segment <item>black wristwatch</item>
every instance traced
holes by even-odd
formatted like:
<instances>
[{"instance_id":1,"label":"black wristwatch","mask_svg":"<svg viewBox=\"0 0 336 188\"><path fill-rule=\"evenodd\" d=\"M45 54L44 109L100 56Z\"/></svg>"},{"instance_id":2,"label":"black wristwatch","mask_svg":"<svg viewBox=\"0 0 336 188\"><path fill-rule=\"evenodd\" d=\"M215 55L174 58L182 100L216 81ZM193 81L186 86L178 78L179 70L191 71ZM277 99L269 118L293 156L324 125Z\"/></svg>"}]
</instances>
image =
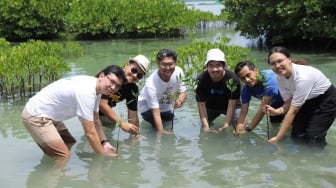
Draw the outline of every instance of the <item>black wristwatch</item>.
<instances>
[{"instance_id":1,"label":"black wristwatch","mask_svg":"<svg viewBox=\"0 0 336 188\"><path fill-rule=\"evenodd\" d=\"M108 143L108 140L102 140L101 143L102 147L107 141Z\"/></svg>"},{"instance_id":2,"label":"black wristwatch","mask_svg":"<svg viewBox=\"0 0 336 188\"><path fill-rule=\"evenodd\" d=\"M248 127L250 126L246 126L245 129L246 131L251 132L253 130Z\"/></svg>"}]
</instances>

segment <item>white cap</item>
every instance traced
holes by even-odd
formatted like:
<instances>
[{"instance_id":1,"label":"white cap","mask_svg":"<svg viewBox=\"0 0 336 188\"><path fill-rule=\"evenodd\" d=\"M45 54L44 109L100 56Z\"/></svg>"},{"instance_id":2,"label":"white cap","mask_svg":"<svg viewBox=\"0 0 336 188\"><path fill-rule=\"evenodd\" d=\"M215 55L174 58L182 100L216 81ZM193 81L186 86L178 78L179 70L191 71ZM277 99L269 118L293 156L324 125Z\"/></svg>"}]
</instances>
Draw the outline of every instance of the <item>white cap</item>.
<instances>
[{"instance_id":1,"label":"white cap","mask_svg":"<svg viewBox=\"0 0 336 188\"><path fill-rule=\"evenodd\" d=\"M146 57L143 55L139 55L135 56L136 57L130 59L129 61L133 61L134 62L140 67L142 71L146 74L147 71L149 66L150 62L147 57Z\"/></svg>"},{"instance_id":2,"label":"white cap","mask_svg":"<svg viewBox=\"0 0 336 188\"><path fill-rule=\"evenodd\" d=\"M207 62L214 61L220 61L226 63L225 55L220 49L216 48L217 49L210 49L207 53L207 57L205 63L206 66L209 63Z\"/></svg>"}]
</instances>

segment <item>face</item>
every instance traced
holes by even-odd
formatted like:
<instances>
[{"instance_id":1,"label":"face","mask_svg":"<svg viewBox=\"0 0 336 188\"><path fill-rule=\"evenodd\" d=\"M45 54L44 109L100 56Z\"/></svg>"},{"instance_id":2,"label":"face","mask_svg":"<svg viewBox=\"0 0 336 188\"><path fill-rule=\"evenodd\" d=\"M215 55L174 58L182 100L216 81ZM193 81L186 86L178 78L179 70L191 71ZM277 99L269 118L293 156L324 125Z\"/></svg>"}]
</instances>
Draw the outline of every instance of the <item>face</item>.
<instances>
[{"instance_id":1,"label":"face","mask_svg":"<svg viewBox=\"0 0 336 188\"><path fill-rule=\"evenodd\" d=\"M145 73L144 73L136 63L128 63L125 68L126 69L124 69L128 84L129 83L136 83L141 79L142 79Z\"/></svg>"},{"instance_id":2,"label":"face","mask_svg":"<svg viewBox=\"0 0 336 188\"><path fill-rule=\"evenodd\" d=\"M118 91L120 89L122 82L116 75L112 73L107 75L104 75L104 73L101 73L99 77L99 82L97 86L97 93L100 94L104 94L109 95L110 93L114 93Z\"/></svg>"},{"instance_id":3,"label":"face","mask_svg":"<svg viewBox=\"0 0 336 188\"><path fill-rule=\"evenodd\" d=\"M258 73L258 69L256 69L250 70L248 66L246 64L240 71L238 74L239 78L241 79L243 83L250 87L254 87L257 83L258 82L257 77Z\"/></svg>"},{"instance_id":4,"label":"face","mask_svg":"<svg viewBox=\"0 0 336 188\"><path fill-rule=\"evenodd\" d=\"M164 80L169 80L175 69L176 63L172 57L164 57L159 63L158 61L159 73L160 77Z\"/></svg>"},{"instance_id":5,"label":"face","mask_svg":"<svg viewBox=\"0 0 336 188\"><path fill-rule=\"evenodd\" d=\"M275 52L269 56L269 64L271 67L271 68L277 75L289 77L291 74L291 63L292 59L287 57L283 54L278 52Z\"/></svg>"},{"instance_id":6,"label":"face","mask_svg":"<svg viewBox=\"0 0 336 188\"><path fill-rule=\"evenodd\" d=\"M224 76L225 73L224 68L223 62L215 61L212 61L208 62L207 66L207 70L211 78L214 82L220 81Z\"/></svg>"}]
</instances>

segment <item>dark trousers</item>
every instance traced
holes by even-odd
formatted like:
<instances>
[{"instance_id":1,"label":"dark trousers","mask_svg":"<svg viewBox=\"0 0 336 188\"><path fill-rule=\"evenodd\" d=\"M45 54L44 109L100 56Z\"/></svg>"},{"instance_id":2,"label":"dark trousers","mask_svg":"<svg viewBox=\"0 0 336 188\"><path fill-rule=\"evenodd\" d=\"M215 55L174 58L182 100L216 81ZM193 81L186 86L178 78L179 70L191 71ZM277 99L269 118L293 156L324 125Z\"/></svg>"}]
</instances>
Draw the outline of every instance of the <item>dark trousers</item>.
<instances>
[{"instance_id":1,"label":"dark trousers","mask_svg":"<svg viewBox=\"0 0 336 188\"><path fill-rule=\"evenodd\" d=\"M332 85L325 93L315 98L306 101L297 114L293 122L292 132L291 134L292 138L297 139L304 140L302 141L317 143L323 145L327 144L325 139L328 130L334 121L336 117L336 88Z\"/></svg>"},{"instance_id":2,"label":"dark trousers","mask_svg":"<svg viewBox=\"0 0 336 188\"><path fill-rule=\"evenodd\" d=\"M155 127L154 119L153 117L152 110L147 110L149 111L146 111L142 113L141 114L143 119L148 122L153 126L154 129ZM170 121L174 118L174 114L170 111L166 112L164 112L160 113L160 114L162 121Z\"/></svg>"}]
</instances>

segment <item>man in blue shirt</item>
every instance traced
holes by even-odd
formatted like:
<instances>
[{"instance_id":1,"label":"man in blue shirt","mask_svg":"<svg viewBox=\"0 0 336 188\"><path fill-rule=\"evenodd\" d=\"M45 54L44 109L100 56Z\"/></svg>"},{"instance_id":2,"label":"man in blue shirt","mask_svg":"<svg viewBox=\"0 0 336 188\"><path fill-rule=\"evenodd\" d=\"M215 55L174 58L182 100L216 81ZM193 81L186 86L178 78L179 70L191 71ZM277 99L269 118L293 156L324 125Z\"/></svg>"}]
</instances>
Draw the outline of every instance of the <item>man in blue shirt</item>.
<instances>
[{"instance_id":1,"label":"man in blue shirt","mask_svg":"<svg viewBox=\"0 0 336 188\"><path fill-rule=\"evenodd\" d=\"M252 62L246 61L242 61L235 66L235 72L239 77L244 84L242 91L241 97L242 101L241 112L238 120L237 127L237 134L243 134L247 132L245 131L250 131L256 127L264 116L265 114L262 109L264 105L270 105L275 108L279 107L283 105L283 101L280 95L276 81L276 74L271 70L263 70L259 71ZM249 125L245 127L245 124L247 120L247 116L249 107L249 103L252 96L262 101L261 102L260 106ZM270 117L270 122L281 122L283 118L283 114L279 116L274 116Z\"/></svg>"}]
</instances>

